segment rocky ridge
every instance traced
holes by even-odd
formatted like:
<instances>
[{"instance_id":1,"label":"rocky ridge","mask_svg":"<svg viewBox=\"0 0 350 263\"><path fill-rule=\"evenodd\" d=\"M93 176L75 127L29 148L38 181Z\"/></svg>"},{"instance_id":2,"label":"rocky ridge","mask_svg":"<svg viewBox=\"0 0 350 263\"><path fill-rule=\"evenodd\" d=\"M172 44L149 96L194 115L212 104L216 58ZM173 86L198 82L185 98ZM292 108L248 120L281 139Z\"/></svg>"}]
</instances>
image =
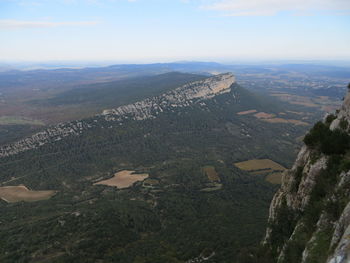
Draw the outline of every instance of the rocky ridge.
<instances>
[{"instance_id":1,"label":"rocky ridge","mask_svg":"<svg viewBox=\"0 0 350 263\"><path fill-rule=\"evenodd\" d=\"M0 158L11 156L28 150L35 149L48 143L58 141L67 136L78 136L86 130L98 126L100 121L117 122L122 122L126 120L142 120L154 118L163 111L167 111L176 108L186 107L196 103L204 103L203 101L210 99L220 94L230 92L231 86L235 81L235 77L230 73L226 73L207 78L203 80L192 82L165 93L161 95L146 99L127 105L112 109L105 110L100 114L92 118L83 120L79 120L55 125L24 139L18 141L14 143L0 147Z\"/></svg>"},{"instance_id":2,"label":"rocky ridge","mask_svg":"<svg viewBox=\"0 0 350 263\"><path fill-rule=\"evenodd\" d=\"M263 243L265 253L271 257L269 262L288 263L300 263L316 262L335 263L350 263L350 188L349 145L344 153L338 151L340 147L336 148L334 153L330 153L318 146L304 145L300 151L292 168L284 173L281 187L275 195L271 203L269 217L269 223ZM346 97L341 108L333 115L326 116L321 127L327 127L325 133L331 136L332 132L345 137L350 135L350 92ZM321 144L327 141L326 135L320 136Z\"/></svg>"}]
</instances>

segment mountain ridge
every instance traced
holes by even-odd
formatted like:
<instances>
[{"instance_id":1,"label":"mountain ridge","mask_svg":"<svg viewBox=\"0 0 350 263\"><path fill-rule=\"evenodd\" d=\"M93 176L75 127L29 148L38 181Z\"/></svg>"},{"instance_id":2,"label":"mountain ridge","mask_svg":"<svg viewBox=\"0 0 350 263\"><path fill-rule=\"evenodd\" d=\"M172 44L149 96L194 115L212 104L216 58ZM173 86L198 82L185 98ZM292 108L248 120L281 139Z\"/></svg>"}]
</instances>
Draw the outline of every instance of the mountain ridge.
<instances>
[{"instance_id":1,"label":"mountain ridge","mask_svg":"<svg viewBox=\"0 0 350 263\"><path fill-rule=\"evenodd\" d=\"M102 117L107 121L116 121L121 122L126 119L141 120L152 118L165 110L178 107L185 107L197 102L208 99L223 93L229 92L232 84L235 83L235 77L230 73L225 73L197 81L191 82L161 95L139 101L134 103L109 110L105 110L100 114L94 116L97 117ZM51 141L58 141L65 137L72 135L77 136L85 130L96 126L97 120L92 122L84 120L77 120L70 122L57 124L43 131L37 133L32 136L4 146L0 147L0 158L9 156L32 149L35 149Z\"/></svg>"}]
</instances>

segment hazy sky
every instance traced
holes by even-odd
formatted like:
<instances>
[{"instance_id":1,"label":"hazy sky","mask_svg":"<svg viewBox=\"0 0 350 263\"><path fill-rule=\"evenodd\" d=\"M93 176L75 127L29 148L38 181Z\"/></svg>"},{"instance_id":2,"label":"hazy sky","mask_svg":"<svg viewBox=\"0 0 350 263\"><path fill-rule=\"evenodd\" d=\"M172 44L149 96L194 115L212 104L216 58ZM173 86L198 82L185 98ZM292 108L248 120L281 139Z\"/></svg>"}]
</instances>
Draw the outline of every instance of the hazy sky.
<instances>
[{"instance_id":1,"label":"hazy sky","mask_svg":"<svg viewBox=\"0 0 350 263\"><path fill-rule=\"evenodd\" d=\"M0 60L29 60L33 61L46 60L110 60L124 62L144 62L186 60L205 60L228 61L251 59L255 60L270 59L350 59L350 0L26 0L0 0Z\"/></svg>"}]
</instances>

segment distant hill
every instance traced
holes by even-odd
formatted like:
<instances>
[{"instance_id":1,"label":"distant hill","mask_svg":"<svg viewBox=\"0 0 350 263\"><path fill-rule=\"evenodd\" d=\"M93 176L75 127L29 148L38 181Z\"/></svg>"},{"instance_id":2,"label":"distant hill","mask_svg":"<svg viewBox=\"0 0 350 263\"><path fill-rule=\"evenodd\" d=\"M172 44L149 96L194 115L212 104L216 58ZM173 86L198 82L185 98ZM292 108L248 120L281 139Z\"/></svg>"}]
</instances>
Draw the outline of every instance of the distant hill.
<instances>
[{"instance_id":1,"label":"distant hill","mask_svg":"<svg viewBox=\"0 0 350 263\"><path fill-rule=\"evenodd\" d=\"M0 90L17 89L22 89L26 87L35 87L39 88L43 87L50 88L54 87L59 88L71 87L78 84L82 84L112 81L143 76L157 75L174 71L190 73L203 73L207 74L211 71L223 70L228 68L227 66L216 63L195 62L191 63L167 63L145 64L137 64L115 65L104 67L90 67L78 69L64 68L45 70L47 69L41 69L24 71L14 70L0 72Z\"/></svg>"},{"instance_id":2,"label":"distant hill","mask_svg":"<svg viewBox=\"0 0 350 263\"><path fill-rule=\"evenodd\" d=\"M50 105L55 106L71 104L78 105L82 104L87 107L91 105L102 108L111 107L115 107L137 101L147 97L153 96L193 81L204 79L207 76L186 73L174 72L171 72L153 76L139 77L128 79L109 82L81 85L70 90L60 93L52 98L36 101L32 101L32 103L37 104Z\"/></svg>"}]
</instances>

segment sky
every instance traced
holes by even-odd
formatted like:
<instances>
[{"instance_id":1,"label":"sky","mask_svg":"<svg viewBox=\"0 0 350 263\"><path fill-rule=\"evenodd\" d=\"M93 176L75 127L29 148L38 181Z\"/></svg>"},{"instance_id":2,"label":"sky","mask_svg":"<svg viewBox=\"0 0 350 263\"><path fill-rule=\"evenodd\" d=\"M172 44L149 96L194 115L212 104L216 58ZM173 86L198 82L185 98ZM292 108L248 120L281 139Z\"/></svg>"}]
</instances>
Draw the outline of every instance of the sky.
<instances>
[{"instance_id":1,"label":"sky","mask_svg":"<svg viewBox=\"0 0 350 263\"><path fill-rule=\"evenodd\" d=\"M350 60L350 0L0 0L0 61L105 61L139 63L193 60L226 62L240 60Z\"/></svg>"}]
</instances>

